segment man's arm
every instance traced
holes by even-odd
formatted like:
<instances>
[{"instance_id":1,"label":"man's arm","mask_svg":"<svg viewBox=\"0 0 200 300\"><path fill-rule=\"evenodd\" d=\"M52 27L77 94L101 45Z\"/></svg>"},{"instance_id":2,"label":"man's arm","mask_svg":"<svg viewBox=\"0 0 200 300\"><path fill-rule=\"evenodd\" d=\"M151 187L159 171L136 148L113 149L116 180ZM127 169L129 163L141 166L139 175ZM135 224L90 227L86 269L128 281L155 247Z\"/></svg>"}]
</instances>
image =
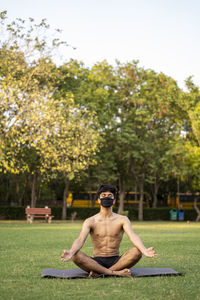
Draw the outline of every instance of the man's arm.
<instances>
[{"instance_id":1,"label":"man's arm","mask_svg":"<svg viewBox=\"0 0 200 300\"><path fill-rule=\"evenodd\" d=\"M88 235L90 231L90 220L88 219L86 219L83 224L82 229L79 236L73 243L70 250L64 250L62 255L61 256L61 260L63 261L67 261L71 259L73 255L77 253L82 247L83 246Z\"/></svg>"},{"instance_id":2,"label":"man's arm","mask_svg":"<svg viewBox=\"0 0 200 300\"><path fill-rule=\"evenodd\" d=\"M130 240L135 246L137 248L141 251L141 253L147 257L155 257L156 255L156 254L153 247L147 248L144 245L142 241L139 236L135 233L131 226L130 220L126 217L124 217L124 221L123 228L126 233L128 236Z\"/></svg>"}]
</instances>

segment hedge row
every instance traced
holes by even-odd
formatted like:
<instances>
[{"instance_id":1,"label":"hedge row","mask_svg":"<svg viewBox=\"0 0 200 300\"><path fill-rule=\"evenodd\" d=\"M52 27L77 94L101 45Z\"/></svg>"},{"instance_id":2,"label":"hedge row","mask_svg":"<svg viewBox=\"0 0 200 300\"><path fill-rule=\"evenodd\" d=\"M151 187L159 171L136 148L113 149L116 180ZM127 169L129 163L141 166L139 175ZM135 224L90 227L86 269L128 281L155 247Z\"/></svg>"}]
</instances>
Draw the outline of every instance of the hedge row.
<instances>
[{"instance_id":1,"label":"hedge row","mask_svg":"<svg viewBox=\"0 0 200 300\"><path fill-rule=\"evenodd\" d=\"M3 220L24 220L26 219L25 214L25 207L0 207L0 219ZM161 220L165 221L170 220L170 208L144 208L144 220L152 221L157 220ZM79 208L71 207L67 209L67 219L70 220L73 213L76 212L76 219L78 220L82 220L87 218L99 212L99 208ZM195 210L190 209L192 210L184 210L184 219L186 220L195 221L197 215L195 211ZM54 220L61 220L62 212L62 208L60 207L52 207L52 215L54 215ZM128 216L130 220L137 220L138 218L138 210L135 208L129 208L128 211ZM114 209L115 213L117 210L115 207Z\"/></svg>"}]
</instances>

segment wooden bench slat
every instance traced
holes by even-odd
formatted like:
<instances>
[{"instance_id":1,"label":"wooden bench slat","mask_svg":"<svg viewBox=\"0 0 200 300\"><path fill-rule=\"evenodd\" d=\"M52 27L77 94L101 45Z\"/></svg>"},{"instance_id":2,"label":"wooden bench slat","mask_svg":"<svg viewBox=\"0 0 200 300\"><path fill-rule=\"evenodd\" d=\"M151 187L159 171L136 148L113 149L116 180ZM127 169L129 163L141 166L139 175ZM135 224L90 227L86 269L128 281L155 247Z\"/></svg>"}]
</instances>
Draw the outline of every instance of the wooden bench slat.
<instances>
[{"instance_id":1,"label":"wooden bench slat","mask_svg":"<svg viewBox=\"0 0 200 300\"><path fill-rule=\"evenodd\" d=\"M54 216L51 215L51 208L33 208L27 207L25 211L27 216L27 222L32 223L33 219L36 218L45 218L50 224L51 220Z\"/></svg>"},{"instance_id":2,"label":"wooden bench slat","mask_svg":"<svg viewBox=\"0 0 200 300\"><path fill-rule=\"evenodd\" d=\"M51 216L47 215L49 216L39 215L31 215L33 214L29 215L35 218L43 218L47 217L45 218L52 217L54 216Z\"/></svg>"},{"instance_id":3,"label":"wooden bench slat","mask_svg":"<svg viewBox=\"0 0 200 300\"><path fill-rule=\"evenodd\" d=\"M26 212L29 213L29 212L34 213L51 213L51 208L42 208L44 209L38 208L40 209L36 208L26 208Z\"/></svg>"}]
</instances>

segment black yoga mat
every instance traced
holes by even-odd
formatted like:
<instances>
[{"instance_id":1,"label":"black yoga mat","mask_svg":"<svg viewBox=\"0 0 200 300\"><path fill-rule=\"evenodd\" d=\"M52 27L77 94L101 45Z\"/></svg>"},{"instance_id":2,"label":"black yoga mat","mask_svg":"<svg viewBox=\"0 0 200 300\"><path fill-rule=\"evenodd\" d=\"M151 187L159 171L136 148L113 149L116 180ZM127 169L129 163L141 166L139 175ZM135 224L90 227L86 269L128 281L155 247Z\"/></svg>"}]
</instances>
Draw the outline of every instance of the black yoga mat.
<instances>
[{"instance_id":1,"label":"black yoga mat","mask_svg":"<svg viewBox=\"0 0 200 300\"><path fill-rule=\"evenodd\" d=\"M42 271L42 277L53 278L66 278L70 279L81 278L87 278L89 274L89 273L80 269L57 269L47 268ZM138 277L157 276L178 275L183 275L182 273L178 272L171 268L130 268L132 277ZM117 275L106 275L102 274L97 277L101 277L115 276Z\"/></svg>"}]
</instances>

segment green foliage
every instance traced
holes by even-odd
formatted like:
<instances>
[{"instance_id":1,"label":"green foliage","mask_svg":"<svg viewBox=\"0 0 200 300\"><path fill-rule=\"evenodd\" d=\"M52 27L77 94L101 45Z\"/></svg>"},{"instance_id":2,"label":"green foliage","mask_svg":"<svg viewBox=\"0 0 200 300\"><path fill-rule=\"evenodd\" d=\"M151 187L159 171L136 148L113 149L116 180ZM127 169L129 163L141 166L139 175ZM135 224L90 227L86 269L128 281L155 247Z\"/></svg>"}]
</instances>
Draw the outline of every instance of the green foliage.
<instances>
[{"instance_id":1,"label":"green foliage","mask_svg":"<svg viewBox=\"0 0 200 300\"><path fill-rule=\"evenodd\" d=\"M56 83L60 73L59 70L52 61L49 51L53 47L58 47L63 43L58 39L53 39L51 48L44 36L40 37L39 32L50 28L44 19L40 24L36 25L33 19L29 20L30 26L26 32L25 20L18 19L11 24L7 25L2 21L2 28L9 37L1 41L0 48L0 69L1 73L0 108L1 112L0 119L1 132L0 137L0 171L6 173L21 174L28 173L32 175L32 198L31 205L34 206L36 201L35 192L38 177L48 179L60 173L64 173L68 180L72 180L76 174L85 169L89 163L95 164L94 154L96 153L98 141L98 133L95 129L97 126L94 113L74 104L73 95L70 91L55 100L54 94L57 88ZM2 20L4 19L4 14L2 14Z\"/></svg>"},{"instance_id":2,"label":"green foliage","mask_svg":"<svg viewBox=\"0 0 200 300\"><path fill-rule=\"evenodd\" d=\"M0 219L11 220L25 220L25 208L23 207L19 207L5 206L1 206L0 209Z\"/></svg>"},{"instance_id":3,"label":"green foliage","mask_svg":"<svg viewBox=\"0 0 200 300\"><path fill-rule=\"evenodd\" d=\"M192 129L194 135L200 146L200 91L199 87L194 84L192 80L192 76L186 79L186 84L188 91L182 94L182 100L181 102L182 108L186 113L190 121L190 125Z\"/></svg>"},{"instance_id":4,"label":"green foliage","mask_svg":"<svg viewBox=\"0 0 200 300\"><path fill-rule=\"evenodd\" d=\"M184 144L186 152L185 158L185 162L187 169L186 176L190 177L192 183L192 187L194 191L200 191L200 177L199 173L200 165L200 91L199 87L195 85L192 81L192 77L190 77L186 80L186 84L188 91L183 93L182 92L181 104L182 108L185 112L187 117L187 125L185 129L185 142Z\"/></svg>"},{"instance_id":5,"label":"green foliage","mask_svg":"<svg viewBox=\"0 0 200 300\"><path fill-rule=\"evenodd\" d=\"M26 220L25 211L25 207L0 206L0 219L7 220ZM144 208L144 220L149 221L166 221L170 220L170 208ZM67 208L67 220L71 220L72 215L75 211L77 213L75 220L84 220L98 213L99 213L99 208L90 207L90 208L77 207L77 208L69 207L71 208ZM51 207L52 211L52 215L54 216L53 220L62 220L62 207ZM138 219L138 209L134 208L129 208L125 210L128 212L128 216L130 220L137 221ZM196 214L195 210L186 209L188 210L184 210L184 219L187 220L194 221L196 218ZM117 212L117 208L114 208L114 212L118 213Z\"/></svg>"}]
</instances>

